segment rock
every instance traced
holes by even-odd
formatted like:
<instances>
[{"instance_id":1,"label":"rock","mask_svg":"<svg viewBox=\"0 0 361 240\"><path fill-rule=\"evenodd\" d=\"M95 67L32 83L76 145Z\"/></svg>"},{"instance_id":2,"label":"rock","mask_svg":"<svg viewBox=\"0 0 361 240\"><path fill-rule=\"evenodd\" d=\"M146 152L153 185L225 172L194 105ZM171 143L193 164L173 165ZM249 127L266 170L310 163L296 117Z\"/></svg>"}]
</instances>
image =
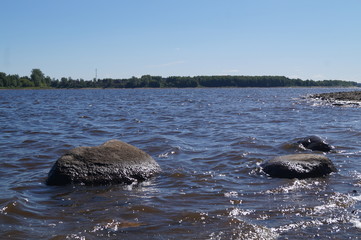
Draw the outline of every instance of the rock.
<instances>
[{"instance_id":1,"label":"rock","mask_svg":"<svg viewBox=\"0 0 361 240\"><path fill-rule=\"evenodd\" d=\"M320 100L324 103L326 104L330 104L334 106L354 106L359 107L361 104L361 91L346 91L342 92L325 93L310 95L309 97L316 100Z\"/></svg>"},{"instance_id":2,"label":"rock","mask_svg":"<svg viewBox=\"0 0 361 240\"><path fill-rule=\"evenodd\" d=\"M78 147L71 150L58 159L50 170L46 183L49 185L64 185L72 183L78 183L90 185L95 184L126 183L130 184L136 181L140 181L148 179L161 170L157 162L149 155L143 151L133 146L123 142L115 140L111 140L101 145L94 147Z\"/></svg>"},{"instance_id":3,"label":"rock","mask_svg":"<svg viewBox=\"0 0 361 240\"><path fill-rule=\"evenodd\" d=\"M361 101L361 91L345 91L343 92L338 92L328 93L316 94L309 96L312 98L321 99L321 100L340 101Z\"/></svg>"},{"instance_id":4,"label":"rock","mask_svg":"<svg viewBox=\"0 0 361 240\"><path fill-rule=\"evenodd\" d=\"M297 143L302 145L304 148L309 149L315 151L317 151L328 152L335 148L334 147L326 142L325 140L317 136L309 136L298 141Z\"/></svg>"},{"instance_id":5,"label":"rock","mask_svg":"<svg viewBox=\"0 0 361 240\"><path fill-rule=\"evenodd\" d=\"M336 172L337 170L330 159L323 155L313 154L294 154L288 155L280 156L268 161L261 165L265 173L272 177L285 178L301 178L322 177L327 175L332 172Z\"/></svg>"}]
</instances>

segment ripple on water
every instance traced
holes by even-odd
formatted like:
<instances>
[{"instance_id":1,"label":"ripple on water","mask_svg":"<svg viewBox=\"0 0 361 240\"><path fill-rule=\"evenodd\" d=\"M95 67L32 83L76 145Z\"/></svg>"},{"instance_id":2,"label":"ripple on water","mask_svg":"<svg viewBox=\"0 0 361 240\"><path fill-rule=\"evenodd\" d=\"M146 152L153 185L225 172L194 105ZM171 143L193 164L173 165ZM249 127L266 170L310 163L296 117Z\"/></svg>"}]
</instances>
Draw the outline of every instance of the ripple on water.
<instances>
[{"instance_id":1,"label":"ripple on water","mask_svg":"<svg viewBox=\"0 0 361 240\"><path fill-rule=\"evenodd\" d=\"M360 108L342 108L319 106L300 100L300 96L321 91L334 91L334 89L144 89L116 90L81 90L1 91L0 102L0 149L2 154L0 164L0 239L95 239L99 238L120 239L335 239L358 239L360 231L360 210L361 199L358 189L361 185L360 142ZM147 152L159 162L163 170L159 176L141 184L109 186L78 186L48 187L44 183L47 173L56 160L68 150L78 146L95 146L114 138L130 143ZM293 140L310 135L319 135L328 139L337 150L328 154L340 171L325 178L302 180L269 178L260 171L259 164L275 156L307 151L293 144Z\"/></svg>"}]
</instances>

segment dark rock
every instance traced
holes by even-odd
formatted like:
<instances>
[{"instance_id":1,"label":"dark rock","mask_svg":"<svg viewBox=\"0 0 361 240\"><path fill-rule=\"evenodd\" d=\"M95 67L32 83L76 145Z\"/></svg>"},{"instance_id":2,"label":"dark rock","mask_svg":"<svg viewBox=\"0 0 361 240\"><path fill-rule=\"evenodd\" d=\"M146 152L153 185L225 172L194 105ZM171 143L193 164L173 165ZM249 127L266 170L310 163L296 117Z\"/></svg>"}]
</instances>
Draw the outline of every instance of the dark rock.
<instances>
[{"instance_id":1,"label":"dark rock","mask_svg":"<svg viewBox=\"0 0 361 240\"><path fill-rule=\"evenodd\" d=\"M343 92L337 92L329 93L315 94L310 96L311 98L315 98L323 100L327 100L336 101L336 100L341 101L361 101L361 91L347 91Z\"/></svg>"},{"instance_id":2,"label":"dark rock","mask_svg":"<svg viewBox=\"0 0 361 240\"><path fill-rule=\"evenodd\" d=\"M72 149L57 160L50 171L46 183L49 185L64 185L72 183L91 184L125 183L127 184L148 179L161 170L157 162L149 155L143 151L133 146L123 142L115 140L111 140L101 145L94 147L80 147Z\"/></svg>"},{"instance_id":3,"label":"dark rock","mask_svg":"<svg viewBox=\"0 0 361 240\"><path fill-rule=\"evenodd\" d=\"M361 104L361 91L344 91L346 92L341 92L325 93L310 95L309 97L313 99L320 100L326 104L330 104L334 106L354 106L359 107Z\"/></svg>"},{"instance_id":4,"label":"dark rock","mask_svg":"<svg viewBox=\"0 0 361 240\"><path fill-rule=\"evenodd\" d=\"M309 149L314 151L318 151L327 152L331 151L334 147L329 144L323 139L317 136L309 136L298 141L297 143L302 145L304 148Z\"/></svg>"},{"instance_id":5,"label":"dark rock","mask_svg":"<svg viewBox=\"0 0 361 240\"><path fill-rule=\"evenodd\" d=\"M294 154L288 155L280 156L268 161L261 165L265 173L272 177L285 178L301 178L322 177L327 175L332 172L336 172L337 170L333 164L330 159L323 155L313 154Z\"/></svg>"}]
</instances>

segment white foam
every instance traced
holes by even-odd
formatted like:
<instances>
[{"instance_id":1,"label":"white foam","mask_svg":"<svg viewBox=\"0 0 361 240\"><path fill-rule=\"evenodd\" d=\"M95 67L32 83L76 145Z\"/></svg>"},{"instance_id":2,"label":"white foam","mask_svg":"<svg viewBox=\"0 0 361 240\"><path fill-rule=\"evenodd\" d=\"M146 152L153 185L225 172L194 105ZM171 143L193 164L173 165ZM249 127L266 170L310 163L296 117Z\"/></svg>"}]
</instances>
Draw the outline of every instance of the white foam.
<instances>
[{"instance_id":1,"label":"white foam","mask_svg":"<svg viewBox=\"0 0 361 240\"><path fill-rule=\"evenodd\" d=\"M335 203L330 203L332 204L328 204L317 206L315 206L314 209L315 213L322 213L327 212L327 211L338 207L337 206Z\"/></svg>"},{"instance_id":2,"label":"white foam","mask_svg":"<svg viewBox=\"0 0 361 240\"><path fill-rule=\"evenodd\" d=\"M302 180L296 179L290 184L286 184L289 186L281 186L275 189L269 190L266 191L267 194L278 193L287 193L299 190L304 190L311 189L315 186L318 186L320 183L317 181L313 182L309 182L306 180Z\"/></svg>"},{"instance_id":3,"label":"white foam","mask_svg":"<svg viewBox=\"0 0 361 240\"><path fill-rule=\"evenodd\" d=\"M241 209L237 208L235 208L233 209L229 212L229 216L235 217L236 216L244 216L249 215L253 212L255 211Z\"/></svg>"},{"instance_id":4,"label":"white foam","mask_svg":"<svg viewBox=\"0 0 361 240\"><path fill-rule=\"evenodd\" d=\"M361 229L361 221L359 219L353 218L355 219L351 219L350 221L354 226L355 227Z\"/></svg>"},{"instance_id":5,"label":"white foam","mask_svg":"<svg viewBox=\"0 0 361 240\"><path fill-rule=\"evenodd\" d=\"M361 201L361 195L357 196L352 196L352 200L353 199L357 201Z\"/></svg>"},{"instance_id":6,"label":"white foam","mask_svg":"<svg viewBox=\"0 0 361 240\"><path fill-rule=\"evenodd\" d=\"M6 215L7 214L6 209L9 207L6 206L2 208L1 207L0 212L1 214L5 214Z\"/></svg>"},{"instance_id":7,"label":"white foam","mask_svg":"<svg viewBox=\"0 0 361 240\"><path fill-rule=\"evenodd\" d=\"M238 197L238 193L235 191L230 191L232 192L224 193L224 196L228 198L233 197Z\"/></svg>"}]
</instances>

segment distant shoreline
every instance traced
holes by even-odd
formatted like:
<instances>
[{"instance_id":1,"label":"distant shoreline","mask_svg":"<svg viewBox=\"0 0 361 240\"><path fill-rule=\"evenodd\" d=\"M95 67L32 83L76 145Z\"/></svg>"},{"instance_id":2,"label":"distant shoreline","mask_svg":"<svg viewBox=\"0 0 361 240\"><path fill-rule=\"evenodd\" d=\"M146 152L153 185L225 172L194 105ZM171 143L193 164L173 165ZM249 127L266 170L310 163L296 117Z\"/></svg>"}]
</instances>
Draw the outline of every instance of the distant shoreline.
<instances>
[{"instance_id":1,"label":"distant shoreline","mask_svg":"<svg viewBox=\"0 0 361 240\"><path fill-rule=\"evenodd\" d=\"M185 88L177 87L163 87L153 88L149 87L127 88L117 88L113 87L107 88L100 88L102 87L96 88L97 87L91 88L53 88L49 87L45 88L38 87L30 88L0 88L0 92L2 90L119 90L140 89L145 89L154 90L159 89L157 90L164 89L257 89L255 88L262 89L267 89L288 88L307 88L312 89L310 88L318 89L316 88L323 89L321 88L353 89L359 89L360 87L351 86L347 87L343 86L280 86L278 87L189 87ZM309 97L316 98L320 98L323 94L315 94ZM320 97L315 96L319 96L320 95Z\"/></svg>"},{"instance_id":2,"label":"distant shoreline","mask_svg":"<svg viewBox=\"0 0 361 240\"><path fill-rule=\"evenodd\" d=\"M290 78L283 76L266 76L224 75L202 76L171 76L167 77L146 75L124 79L115 79L111 78L87 80L67 78L55 79L45 75L40 69L33 69L30 76L19 77L19 75L10 75L0 72L0 88L13 89L42 89L55 88L66 89L71 88L78 89L91 88L89 89L108 88L125 88L129 89L138 88L213 88L250 88L259 87L263 88L286 87L357 87L361 85L356 82L340 80L306 80Z\"/></svg>"}]
</instances>

